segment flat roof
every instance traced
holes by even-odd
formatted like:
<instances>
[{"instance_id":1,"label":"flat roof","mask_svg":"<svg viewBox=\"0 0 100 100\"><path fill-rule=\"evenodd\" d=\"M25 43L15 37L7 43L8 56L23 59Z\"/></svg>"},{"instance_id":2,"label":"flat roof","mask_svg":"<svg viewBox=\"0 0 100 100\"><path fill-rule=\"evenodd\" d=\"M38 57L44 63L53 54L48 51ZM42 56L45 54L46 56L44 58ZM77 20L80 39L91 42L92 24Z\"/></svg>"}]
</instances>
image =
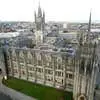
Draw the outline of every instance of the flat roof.
<instances>
[{"instance_id":1,"label":"flat roof","mask_svg":"<svg viewBox=\"0 0 100 100\"><path fill-rule=\"evenodd\" d=\"M20 33L18 32L8 32L6 33L0 33L0 38L9 38L18 36Z\"/></svg>"}]
</instances>

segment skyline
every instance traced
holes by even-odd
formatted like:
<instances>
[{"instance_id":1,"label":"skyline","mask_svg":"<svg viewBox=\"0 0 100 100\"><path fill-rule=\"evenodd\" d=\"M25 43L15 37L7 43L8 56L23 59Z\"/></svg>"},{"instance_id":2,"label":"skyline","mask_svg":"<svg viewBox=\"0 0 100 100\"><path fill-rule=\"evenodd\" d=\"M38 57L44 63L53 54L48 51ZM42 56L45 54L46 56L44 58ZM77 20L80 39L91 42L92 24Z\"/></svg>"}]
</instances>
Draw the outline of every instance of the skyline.
<instances>
[{"instance_id":1,"label":"skyline","mask_svg":"<svg viewBox=\"0 0 100 100\"><path fill-rule=\"evenodd\" d=\"M34 11L38 9L39 1L40 1L40 5L42 9L43 10L44 10L46 14L45 13L46 17L46 21L58 21L75 22L87 22L89 17L90 9L92 9L92 21L100 21L100 17L99 10L100 9L99 4L99 0L86 0L82 1L78 0L72 1L74 0L67 1L69 0L59 0L59 1L57 0L0 0L0 20L3 21L32 21L33 23L34 19Z\"/></svg>"}]
</instances>

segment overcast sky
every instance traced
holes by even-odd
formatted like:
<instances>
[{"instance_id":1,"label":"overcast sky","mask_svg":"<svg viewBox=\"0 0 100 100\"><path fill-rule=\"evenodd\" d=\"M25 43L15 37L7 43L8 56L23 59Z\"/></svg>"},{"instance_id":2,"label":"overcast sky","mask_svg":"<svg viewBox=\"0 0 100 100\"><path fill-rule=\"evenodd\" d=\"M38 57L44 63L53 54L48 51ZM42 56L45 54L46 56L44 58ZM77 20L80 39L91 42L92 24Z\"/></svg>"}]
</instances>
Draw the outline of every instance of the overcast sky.
<instances>
[{"instance_id":1,"label":"overcast sky","mask_svg":"<svg viewBox=\"0 0 100 100\"><path fill-rule=\"evenodd\" d=\"M46 15L46 21L87 21L89 16L90 9L92 8L92 20L100 20L100 0L40 0L40 4L42 9L45 11ZM34 21L34 11L37 10L38 6L39 0L0 0L0 20L3 21Z\"/></svg>"}]
</instances>

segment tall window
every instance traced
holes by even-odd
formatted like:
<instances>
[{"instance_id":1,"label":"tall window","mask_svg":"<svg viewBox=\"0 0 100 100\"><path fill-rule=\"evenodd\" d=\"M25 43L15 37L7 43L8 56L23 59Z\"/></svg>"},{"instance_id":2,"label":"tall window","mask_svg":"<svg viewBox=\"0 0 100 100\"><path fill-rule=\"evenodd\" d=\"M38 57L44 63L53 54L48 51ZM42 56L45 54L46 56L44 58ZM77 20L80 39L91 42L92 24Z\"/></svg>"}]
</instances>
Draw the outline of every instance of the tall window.
<instances>
[{"instance_id":1,"label":"tall window","mask_svg":"<svg viewBox=\"0 0 100 100\"><path fill-rule=\"evenodd\" d=\"M17 74L18 73L18 69L14 69L14 73Z\"/></svg>"},{"instance_id":2,"label":"tall window","mask_svg":"<svg viewBox=\"0 0 100 100\"><path fill-rule=\"evenodd\" d=\"M20 51L19 58L20 63L24 63L25 62L24 59L24 55L22 51Z\"/></svg>"},{"instance_id":3,"label":"tall window","mask_svg":"<svg viewBox=\"0 0 100 100\"><path fill-rule=\"evenodd\" d=\"M46 69L45 72L47 74L51 74L52 76L53 72L54 71Z\"/></svg>"},{"instance_id":4,"label":"tall window","mask_svg":"<svg viewBox=\"0 0 100 100\"><path fill-rule=\"evenodd\" d=\"M22 75L25 75L25 71L23 70L21 71Z\"/></svg>"},{"instance_id":5,"label":"tall window","mask_svg":"<svg viewBox=\"0 0 100 100\"><path fill-rule=\"evenodd\" d=\"M42 73L43 71L43 69L41 68L36 68L36 70L37 72Z\"/></svg>"},{"instance_id":6,"label":"tall window","mask_svg":"<svg viewBox=\"0 0 100 100\"><path fill-rule=\"evenodd\" d=\"M62 70L63 68L61 64L59 62L58 64L58 69Z\"/></svg>"},{"instance_id":7,"label":"tall window","mask_svg":"<svg viewBox=\"0 0 100 100\"><path fill-rule=\"evenodd\" d=\"M15 50L13 50L12 53L12 59L13 61L17 61L17 58Z\"/></svg>"},{"instance_id":8,"label":"tall window","mask_svg":"<svg viewBox=\"0 0 100 100\"><path fill-rule=\"evenodd\" d=\"M24 63L24 57L20 57L19 59L20 63Z\"/></svg>"},{"instance_id":9,"label":"tall window","mask_svg":"<svg viewBox=\"0 0 100 100\"><path fill-rule=\"evenodd\" d=\"M32 59L28 58L27 60L27 64L32 64L32 62L33 64Z\"/></svg>"},{"instance_id":10,"label":"tall window","mask_svg":"<svg viewBox=\"0 0 100 100\"><path fill-rule=\"evenodd\" d=\"M58 64L57 69L61 69L59 70L63 69L62 65L62 61L61 57L59 57L57 58L57 62Z\"/></svg>"},{"instance_id":11,"label":"tall window","mask_svg":"<svg viewBox=\"0 0 100 100\"><path fill-rule=\"evenodd\" d=\"M28 56L27 63L28 64L32 64L33 62L32 63L32 58L33 58L31 53L29 52L28 51L27 58Z\"/></svg>"},{"instance_id":12,"label":"tall window","mask_svg":"<svg viewBox=\"0 0 100 100\"><path fill-rule=\"evenodd\" d=\"M53 81L53 77L49 76L46 76L46 80L49 81Z\"/></svg>"},{"instance_id":13,"label":"tall window","mask_svg":"<svg viewBox=\"0 0 100 100\"><path fill-rule=\"evenodd\" d=\"M71 65L72 63L72 59L69 58L68 61L68 65Z\"/></svg>"},{"instance_id":14,"label":"tall window","mask_svg":"<svg viewBox=\"0 0 100 100\"><path fill-rule=\"evenodd\" d=\"M34 71L34 67L28 67L29 71Z\"/></svg>"},{"instance_id":15,"label":"tall window","mask_svg":"<svg viewBox=\"0 0 100 100\"><path fill-rule=\"evenodd\" d=\"M37 60L38 66L42 66L41 54L37 54Z\"/></svg>"},{"instance_id":16,"label":"tall window","mask_svg":"<svg viewBox=\"0 0 100 100\"><path fill-rule=\"evenodd\" d=\"M30 72L29 73L29 77L33 77L34 75L34 73Z\"/></svg>"},{"instance_id":17,"label":"tall window","mask_svg":"<svg viewBox=\"0 0 100 100\"><path fill-rule=\"evenodd\" d=\"M56 70L56 74L55 72L56 76L62 77L63 76L63 72L57 71Z\"/></svg>"},{"instance_id":18,"label":"tall window","mask_svg":"<svg viewBox=\"0 0 100 100\"><path fill-rule=\"evenodd\" d=\"M42 61L40 60L38 60L38 66L42 66Z\"/></svg>"},{"instance_id":19,"label":"tall window","mask_svg":"<svg viewBox=\"0 0 100 100\"><path fill-rule=\"evenodd\" d=\"M73 79L74 76L71 74L69 74L69 78L72 79Z\"/></svg>"}]
</instances>

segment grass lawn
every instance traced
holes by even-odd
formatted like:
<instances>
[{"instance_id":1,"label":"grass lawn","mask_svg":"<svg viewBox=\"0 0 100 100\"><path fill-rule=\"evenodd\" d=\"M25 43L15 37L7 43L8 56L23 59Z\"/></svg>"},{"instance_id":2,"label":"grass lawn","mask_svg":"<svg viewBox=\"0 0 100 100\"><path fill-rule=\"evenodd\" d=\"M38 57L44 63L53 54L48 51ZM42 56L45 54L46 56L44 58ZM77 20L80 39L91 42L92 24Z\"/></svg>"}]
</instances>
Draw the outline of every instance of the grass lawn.
<instances>
[{"instance_id":1,"label":"grass lawn","mask_svg":"<svg viewBox=\"0 0 100 100\"><path fill-rule=\"evenodd\" d=\"M33 83L18 79L11 77L9 79L5 81L6 80L1 81L4 82L2 83L9 87L21 92L27 95L31 96L35 98L37 98L37 100L72 100L72 93L67 92L63 91L50 87L45 86L38 84Z\"/></svg>"}]
</instances>

